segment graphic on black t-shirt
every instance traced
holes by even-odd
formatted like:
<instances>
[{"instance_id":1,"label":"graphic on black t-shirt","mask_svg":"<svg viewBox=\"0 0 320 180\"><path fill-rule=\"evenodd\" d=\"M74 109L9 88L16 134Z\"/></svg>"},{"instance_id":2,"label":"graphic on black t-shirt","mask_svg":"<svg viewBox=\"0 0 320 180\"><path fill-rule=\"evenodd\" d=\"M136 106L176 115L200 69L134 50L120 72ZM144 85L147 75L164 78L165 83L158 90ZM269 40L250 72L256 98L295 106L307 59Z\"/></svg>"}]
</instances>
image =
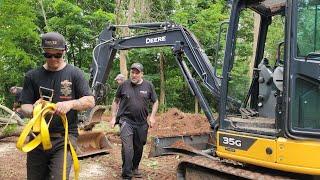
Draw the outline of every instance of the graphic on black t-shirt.
<instances>
[{"instance_id":1,"label":"graphic on black t-shirt","mask_svg":"<svg viewBox=\"0 0 320 180\"><path fill-rule=\"evenodd\" d=\"M68 80L65 80L61 82L60 99L67 100L73 99L72 98L71 93L72 95L72 88L71 90L72 84L73 83Z\"/></svg>"}]
</instances>

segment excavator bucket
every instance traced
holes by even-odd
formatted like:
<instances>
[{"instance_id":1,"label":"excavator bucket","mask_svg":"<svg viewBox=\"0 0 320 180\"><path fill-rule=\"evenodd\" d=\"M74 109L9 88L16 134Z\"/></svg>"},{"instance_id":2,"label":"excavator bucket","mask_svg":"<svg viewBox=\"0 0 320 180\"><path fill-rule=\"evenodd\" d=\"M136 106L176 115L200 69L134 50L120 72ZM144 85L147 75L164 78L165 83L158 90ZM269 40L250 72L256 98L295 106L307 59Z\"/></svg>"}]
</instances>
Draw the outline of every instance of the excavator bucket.
<instances>
[{"instance_id":1,"label":"excavator bucket","mask_svg":"<svg viewBox=\"0 0 320 180\"><path fill-rule=\"evenodd\" d=\"M77 151L78 157L85 157L99 154L108 153L112 149L112 145L111 144L105 135L106 134L102 131L92 131L92 128L103 120L103 114L106 110L106 106L105 106L97 105L99 106L95 106L92 110L87 112L83 115L82 119L84 119L79 125L80 130L79 132L79 136L77 142Z\"/></svg>"},{"instance_id":2,"label":"excavator bucket","mask_svg":"<svg viewBox=\"0 0 320 180\"><path fill-rule=\"evenodd\" d=\"M94 155L108 153L112 149L112 145L111 144L106 137L104 132L103 132L83 131L79 133L79 136L77 142L77 153L79 158Z\"/></svg>"},{"instance_id":3,"label":"excavator bucket","mask_svg":"<svg viewBox=\"0 0 320 180\"><path fill-rule=\"evenodd\" d=\"M92 129L95 125L100 123L103 119L103 115L107 108L106 106L98 105L96 106L90 110L84 112L78 117L80 122L78 125L80 129L80 130L91 131Z\"/></svg>"}]
</instances>

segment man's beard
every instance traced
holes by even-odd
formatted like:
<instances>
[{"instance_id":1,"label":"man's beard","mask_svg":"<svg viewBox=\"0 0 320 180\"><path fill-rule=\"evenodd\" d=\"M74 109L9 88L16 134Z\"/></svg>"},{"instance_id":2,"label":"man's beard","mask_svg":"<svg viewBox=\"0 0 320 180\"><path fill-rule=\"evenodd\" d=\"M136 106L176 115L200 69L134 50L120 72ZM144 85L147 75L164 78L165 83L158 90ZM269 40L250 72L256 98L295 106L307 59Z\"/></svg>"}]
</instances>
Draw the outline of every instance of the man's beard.
<instances>
[{"instance_id":1,"label":"man's beard","mask_svg":"<svg viewBox=\"0 0 320 180\"><path fill-rule=\"evenodd\" d=\"M133 84L137 84L142 80L136 79L131 79L131 81Z\"/></svg>"}]
</instances>

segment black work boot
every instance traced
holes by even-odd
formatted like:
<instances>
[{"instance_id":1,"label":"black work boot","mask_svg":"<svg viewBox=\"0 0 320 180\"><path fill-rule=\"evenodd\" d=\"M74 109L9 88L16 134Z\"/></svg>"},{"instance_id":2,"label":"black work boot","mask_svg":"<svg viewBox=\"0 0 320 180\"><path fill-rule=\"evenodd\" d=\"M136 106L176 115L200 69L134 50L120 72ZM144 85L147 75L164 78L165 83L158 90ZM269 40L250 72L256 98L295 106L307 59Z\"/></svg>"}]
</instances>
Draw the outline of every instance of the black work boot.
<instances>
[{"instance_id":1,"label":"black work boot","mask_svg":"<svg viewBox=\"0 0 320 180\"><path fill-rule=\"evenodd\" d=\"M131 180L133 178L128 176L123 177L125 176L122 176L122 180Z\"/></svg>"},{"instance_id":2,"label":"black work boot","mask_svg":"<svg viewBox=\"0 0 320 180\"><path fill-rule=\"evenodd\" d=\"M133 177L138 178L142 178L142 175L138 169L135 169L132 171Z\"/></svg>"}]
</instances>

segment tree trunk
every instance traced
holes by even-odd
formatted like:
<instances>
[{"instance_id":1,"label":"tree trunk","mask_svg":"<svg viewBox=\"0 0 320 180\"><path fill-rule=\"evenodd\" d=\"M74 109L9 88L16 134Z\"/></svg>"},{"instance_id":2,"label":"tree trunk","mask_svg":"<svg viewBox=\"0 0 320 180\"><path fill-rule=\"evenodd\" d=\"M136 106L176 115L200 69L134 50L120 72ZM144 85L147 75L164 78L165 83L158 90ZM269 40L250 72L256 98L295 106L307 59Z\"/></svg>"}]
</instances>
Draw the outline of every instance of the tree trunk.
<instances>
[{"instance_id":1,"label":"tree trunk","mask_svg":"<svg viewBox=\"0 0 320 180\"><path fill-rule=\"evenodd\" d=\"M126 51L120 51L120 70L121 74L122 74L126 77L128 77L127 64L126 57L128 52ZM135 2L134 0L130 0L127 12L127 17L126 24L131 24L132 22L132 18L134 14L134 6ZM124 36L128 36L129 34L129 28L123 28L123 32L122 35Z\"/></svg>"},{"instance_id":2,"label":"tree trunk","mask_svg":"<svg viewBox=\"0 0 320 180\"><path fill-rule=\"evenodd\" d=\"M72 49L71 54L73 62L73 65L76 66L77 66L76 57L75 59L74 45L72 41L71 42L71 48L69 49ZM71 60L70 59L70 61L71 61Z\"/></svg>"},{"instance_id":3,"label":"tree trunk","mask_svg":"<svg viewBox=\"0 0 320 180\"><path fill-rule=\"evenodd\" d=\"M115 12L116 18L115 22L116 24L120 24L120 20L122 16L121 15L121 9L120 11L121 7L121 0L116 0L116 5Z\"/></svg>"},{"instance_id":4,"label":"tree trunk","mask_svg":"<svg viewBox=\"0 0 320 180\"><path fill-rule=\"evenodd\" d=\"M164 107L165 103L165 83L164 70L164 66L165 60L164 53L162 52L160 52L160 91L159 102L160 106Z\"/></svg>"},{"instance_id":5,"label":"tree trunk","mask_svg":"<svg viewBox=\"0 0 320 180\"><path fill-rule=\"evenodd\" d=\"M137 17L139 22L152 22L152 20L150 16L150 10L151 2L148 0L139 0L141 1L136 1L136 7L137 11L141 12L138 14L141 16Z\"/></svg>"},{"instance_id":6,"label":"tree trunk","mask_svg":"<svg viewBox=\"0 0 320 180\"><path fill-rule=\"evenodd\" d=\"M198 114L199 112L199 102L197 98L195 96L195 113Z\"/></svg>"},{"instance_id":7,"label":"tree trunk","mask_svg":"<svg viewBox=\"0 0 320 180\"><path fill-rule=\"evenodd\" d=\"M80 57L78 61L78 67L81 68L82 66L82 58ZM82 49L80 45L79 48L79 55L82 55Z\"/></svg>"},{"instance_id":8,"label":"tree trunk","mask_svg":"<svg viewBox=\"0 0 320 180\"><path fill-rule=\"evenodd\" d=\"M256 13L254 13L254 32L253 30L254 34L253 47L252 57L250 58L252 58L249 66L250 67L249 74L251 78L253 74L253 67L255 59L257 46L258 37L260 22L260 15Z\"/></svg>"},{"instance_id":9,"label":"tree trunk","mask_svg":"<svg viewBox=\"0 0 320 180\"><path fill-rule=\"evenodd\" d=\"M39 0L39 5L40 3L42 13L44 20L45 26L47 27L45 27L48 33L50 31L50 27L49 27L47 22L46 13L44 9L43 2L42 0Z\"/></svg>"},{"instance_id":10,"label":"tree trunk","mask_svg":"<svg viewBox=\"0 0 320 180\"><path fill-rule=\"evenodd\" d=\"M126 50L122 50L121 52L120 50L120 73L124 75L127 80L128 75L127 66L126 58L127 54L127 51Z\"/></svg>"}]
</instances>

